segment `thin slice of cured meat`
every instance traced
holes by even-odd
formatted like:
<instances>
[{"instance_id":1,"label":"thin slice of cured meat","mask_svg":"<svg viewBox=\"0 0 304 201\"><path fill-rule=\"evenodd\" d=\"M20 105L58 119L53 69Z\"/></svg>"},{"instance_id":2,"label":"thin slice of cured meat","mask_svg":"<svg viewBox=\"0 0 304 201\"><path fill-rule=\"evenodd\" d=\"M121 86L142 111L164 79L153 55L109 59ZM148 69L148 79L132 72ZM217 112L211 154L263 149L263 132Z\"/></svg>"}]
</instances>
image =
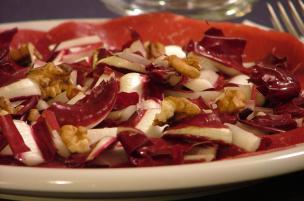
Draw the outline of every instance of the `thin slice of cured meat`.
<instances>
[{"instance_id":1,"label":"thin slice of cured meat","mask_svg":"<svg viewBox=\"0 0 304 201\"><path fill-rule=\"evenodd\" d=\"M70 22L66 22L59 25L53 28L46 33L45 38L50 44L54 44L59 43L63 41L75 38L83 37L84 36L95 35L96 31L96 28L94 24L88 23L83 23L71 21Z\"/></svg>"},{"instance_id":2,"label":"thin slice of cured meat","mask_svg":"<svg viewBox=\"0 0 304 201\"><path fill-rule=\"evenodd\" d=\"M32 43L37 49L39 41L44 37L45 33L44 31L28 30L23 30L18 29L18 31L15 35L10 45L12 49L13 48L17 48L21 46L20 45L28 43Z\"/></svg>"},{"instance_id":3,"label":"thin slice of cured meat","mask_svg":"<svg viewBox=\"0 0 304 201\"><path fill-rule=\"evenodd\" d=\"M302 56L304 52L304 45L301 43L294 37L286 33L271 31L264 31L258 28L238 24L211 22L191 19L181 16L163 12L159 13L152 13L138 16L124 17L116 19L97 25L99 35L104 43L114 48L119 48L127 41L131 39L129 28L131 28L139 33L143 40L157 41L166 44L173 44L184 45L191 40L197 41L201 39L204 32L213 27L223 30L225 36L230 36L243 38L247 40L245 51L245 61L255 61L263 58L270 53L274 51L277 56L287 56L289 67L291 69L298 67L304 65L303 62Z\"/></svg>"}]
</instances>

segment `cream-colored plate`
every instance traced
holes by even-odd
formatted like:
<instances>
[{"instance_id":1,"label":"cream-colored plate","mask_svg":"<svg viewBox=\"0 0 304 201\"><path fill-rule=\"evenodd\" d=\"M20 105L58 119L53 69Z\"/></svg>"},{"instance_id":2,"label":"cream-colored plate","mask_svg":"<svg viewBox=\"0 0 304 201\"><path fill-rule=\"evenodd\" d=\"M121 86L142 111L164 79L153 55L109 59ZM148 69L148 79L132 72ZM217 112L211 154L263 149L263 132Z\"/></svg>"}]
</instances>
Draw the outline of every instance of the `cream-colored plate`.
<instances>
[{"instance_id":1,"label":"cream-colored plate","mask_svg":"<svg viewBox=\"0 0 304 201\"><path fill-rule=\"evenodd\" d=\"M196 196L234 187L237 184L275 176L304 169L304 143L288 148L288 149L250 157L205 163L161 167L141 168L96 169L66 169L44 168L22 167L6 166L0 165L0 198L31 200L50 200L50 197L65 198L94 198L113 199L122 198L134 200L136 198L140 198L140 200L155 200L159 198L182 198ZM14 23L0 25L0 29L10 28L15 27L40 30L49 29L64 20L47 20L41 21ZM101 21L94 18L91 22Z\"/></svg>"}]
</instances>

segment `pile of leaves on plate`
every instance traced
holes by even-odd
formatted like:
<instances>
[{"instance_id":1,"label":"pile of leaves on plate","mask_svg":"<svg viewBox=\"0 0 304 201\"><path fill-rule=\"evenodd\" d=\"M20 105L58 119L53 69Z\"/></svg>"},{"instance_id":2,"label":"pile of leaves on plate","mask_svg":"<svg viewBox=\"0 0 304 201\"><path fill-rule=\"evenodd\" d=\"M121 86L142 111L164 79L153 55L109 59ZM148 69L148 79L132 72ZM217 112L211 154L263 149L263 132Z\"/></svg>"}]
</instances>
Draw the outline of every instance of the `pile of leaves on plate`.
<instances>
[{"instance_id":1,"label":"pile of leaves on plate","mask_svg":"<svg viewBox=\"0 0 304 201\"><path fill-rule=\"evenodd\" d=\"M75 36L65 36L61 26L68 28L72 24L66 23L44 34L33 31L31 42L11 42L19 30L13 29L0 32L0 164L52 167L140 167L205 162L244 155L303 142L304 138L298 135L303 131L304 99L299 82L289 70L286 58L281 58L271 54L265 59L251 62L243 62L246 40L238 37L226 37L221 29L209 28L199 41L189 40L184 46L163 44L157 41L144 40L137 31L128 28L129 38L120 48L107 46L99 35L90 33L90 27L78 27L75 32ZM56 36L62 38L58 42Z\"/></svg>"}]
</instances>

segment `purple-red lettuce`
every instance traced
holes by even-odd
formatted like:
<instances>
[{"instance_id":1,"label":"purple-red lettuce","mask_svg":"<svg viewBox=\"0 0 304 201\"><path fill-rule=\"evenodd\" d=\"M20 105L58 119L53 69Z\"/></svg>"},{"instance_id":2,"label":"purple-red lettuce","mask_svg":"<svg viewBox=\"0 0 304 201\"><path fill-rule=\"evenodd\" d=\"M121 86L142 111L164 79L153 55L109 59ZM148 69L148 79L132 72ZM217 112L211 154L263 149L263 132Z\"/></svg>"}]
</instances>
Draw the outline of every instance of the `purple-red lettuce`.
<instances>
[{"instance_id":1,"label":"purple-red lettuce","mask_svg":"<svg viewBox=\"0 0 304 201\"><path fill-rule=\"evenodd\" d=\"M261 116L257 116L250 120L238 120L241 122L245 124L253 127L259 129L272 133L284 132L287 131L297 128L297 124L295 120L293 120L291 115L290 114L286 114L274 115L266 114L268 115Z\"/></svg>"},{"instance_id":2,"label":"purple-red lettuce","mask_svg":"<svg viewBox=\"0 0 304 201\"><path fill-rule=\"evenodd\" d=\"M116 101L118 90L118 84L115 78L110 79L112 80L102 82L96 87L92 89L91 93L84 98L77 102L76 104L72 105L61 103L55 102L47 109L55 113L56 116L60 125L65 125L69 124L77 126L87 126L91 127L97 124L102 121L113 108Z\"/></svg>"},{"instance_id":3,"label":"purple-red lettuce","mask_svg":"<svg viewBox=\"0 0 304 201\"><path fill-rule=\"evenodd\" d=\"M15 116L21 116L23 115L31 109L35 108L36 104L37 105L39 98L39 96L30 96L32 97L27 97L20 105L24 106L18 111L13 115Z\"/></svg>"},{"instance_id":4,"label":"purple-red lettuce","mask_svg":"<svg viewBox=\"0 0 304 201\"><path fill-rule=\"evenodd\" d=\"M56 149L53 143L52 137L44 118L43 119L42 117L38 119L37 122L32 125L32 130L33 136L37 145L41 151L43 157L45 161L52 161L54 158L56 153Z\"/></svg>"},{"instance_id":5,"label":"purple-red lettuce","mask_svg":"<svg viewBox=\"0 0 304 201\"><path fill-rule=\"evenodd\" d=\"M171 126L170 129L174 129L181 128L189 126L206 127L217 128L221 128L225 127L221 121L221 119L214 113L202 113L193 117L189 117L184 119L181 121Z\"/></svg>"},{"instance_id":6,"label":"purple-red lettuce","mask_svg":"<svg viewBox=\"0 0 304 201\"><path fill-rule=\"evenodd\" d=\"M161 138L149 138L145 135L138 132L138 133L130 131L126 131L118 133L117 137L121 143L125 150L128 155L129 161L133 166L143 167L146 166L166 165L175 164L180 164L184 162L184 153L189 150L190 144L184 143L171 143Z\"/></svg>"},{"instance_id":7,"label":"purple-red lettuce","mask_svg":"<svg viewBox=\"0 0 304 201\"><path fill-rule=\"evenodd\" d=\"M287 103L280 105L274 108L274 113L277 114L289 114L293 116L291 117L299 118L304 117L304 97L300 96L293 99Z\"/></svg>"},{"instance_id":8,"label":"purple-red lettuce","mask_svg":"<svg viewBox=\"0 0 304 201\"><path fill-rule=\"evenodd\" d=\"M21 135L17 129L14 123L11 115L0 115L0 126L3 135L7 141L14 155L18 160L22 160L21 158L21 154L24 152L30 151L30 150L25 143Z\"/></svg>"},{"instance_id":9,"label":"purple-red lettuce","mask_svg":"<svg viewBox=\"0 0 304 201\"><path fill-rule=\"evenodd\" d=\"M117 94L117 98L113 109L116 110L120 110L125 108L131 105L136 105L139 101L139 96L137 92L133 92L129 93L125 92L121 92Z\"/></svg>"},{"instance_id":10,"label":"purple-red lettuce","mask_svg":"<svg viewBox=\"0 0 304 201\"><path fill-rule=\"evenodd\" d=\"M167 67L159 66L153 65L155 64L151 64L146 67L146 70L150 78L154 81L161 84L168 84L171 76L180 76L174 69Z\"/></svg>"},{"instance_id":11,"label":"purple-red lettuce","mask_svg":"<svg viewBox=\"0 0 304 201\"><path fill-rule=\"evenodd\" d=\"M288 71L287 57L279 57L271 53L271 54L268 55L260 61L258 63L259 66L273 66L277 68L281 68Z\"/></svg>"},{"instance_id":12,"label":"purple-red lettuce","mask_svg":"<svg viewBox=\"0 0 304 201\"><path fill-rule=\"evenodd\" d=\"M131 39L125 43L122 47L122 51L123 50L130 47L131 46L133 42L138 41L136 40L142 41L142 39L139 33L131 28L129 28L130 35Z\"/></svg>"},{"instance_id":13,"label":"purple-red lettuce","mask_svg":"<svg viewBox=\"0 0 304 201\"><path fill-rule=\"evenodd\" d=\"M197 42L191 41L183 48L187 52L194 52L205 57L223 64L245 74L250 74L250 69L243 67L242 57L246 44L246 40L240 38L230 37L226 37L221 30L215 28L211 28L205 32L205 34L201 40Z\"/></svg>"},{"instance_id":14,"label":"purple-red lettuce","mask_svg":"<svg viewBox=\"0 0 304 201\"><path fill-rule=\"evenodd\" d=\"M254 67L250 76L249 81L255 84L258 91L264 95L268 101L272 104L276 105L280 103L284 103L299 95L301 88L299 83L295 77L290 73L281 68L273 66L264 66L260 65Z\"/></svg>"},{"instance_id":15,"label":"purple-red lettuce","mask_svg":"<svg viewBox=\"0 0 304 201\"><path fill-rule=\"evenodd\" d=\"M10 57L9 52L9 47L13 37L17 33L17 29L15 28L0 33L0 87L9 84L18 80L24 77L28 71L28 68L27 68L20 66L13 61Z\"/></svg>"},{"instance_id":16,"label":"purple-red lettuce","mask_svg":"<svg viewBox=\"0 0 304 201\"><path fill-rule=\"evenodd\" d=\"M2 133L0 130L0 152L8 143L5 137Z\"/></svg>"}]
</instances>

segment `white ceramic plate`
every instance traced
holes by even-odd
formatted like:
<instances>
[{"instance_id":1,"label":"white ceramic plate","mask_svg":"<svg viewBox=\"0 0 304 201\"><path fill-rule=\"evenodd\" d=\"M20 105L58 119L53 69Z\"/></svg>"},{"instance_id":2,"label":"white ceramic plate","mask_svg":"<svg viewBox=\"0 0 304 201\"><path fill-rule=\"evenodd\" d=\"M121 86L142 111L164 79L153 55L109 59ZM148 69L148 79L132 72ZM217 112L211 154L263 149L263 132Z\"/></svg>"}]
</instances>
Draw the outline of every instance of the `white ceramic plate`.
<instances>
[{"instance_id":1,"label":"white ceramic plate","mask_svg":"<svg viewBox=\"0 0 304 201\"><path fill-rule=\"evenodd\" d=\"M133 200L136 198L142 200L155 200L159 198L180 198L191 197L233 187L237 184L266 178L304 169L304 144L300 144L284 150L269 153L261 155L243 158L204 163L172 166L144 168L95 169L63 169L41 168L26 167L0 166L0 198L31 200L46 200L63 198L67 198L73 199L86 197L86 199L91 198L116 199L121 198ZM64 21L62 20L48 20L44 21L27 22L4 24L0 25L0 29L10 28L15 27L40 30L46 30ZM95 18L88 21L101 21Z\"/></svg>"}]
</instances>

